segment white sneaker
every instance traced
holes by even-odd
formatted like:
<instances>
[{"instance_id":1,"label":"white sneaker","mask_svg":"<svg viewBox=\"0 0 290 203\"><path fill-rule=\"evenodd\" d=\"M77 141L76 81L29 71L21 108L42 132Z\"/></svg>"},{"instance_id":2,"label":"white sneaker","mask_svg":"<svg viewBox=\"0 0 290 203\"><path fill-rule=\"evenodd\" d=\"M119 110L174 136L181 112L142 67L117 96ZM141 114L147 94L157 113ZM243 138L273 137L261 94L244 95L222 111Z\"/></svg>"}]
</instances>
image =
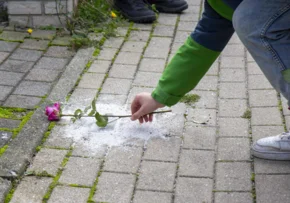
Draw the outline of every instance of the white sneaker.
<instances>
[{"instance_id":1,"label":"white sneaker","mask_svg":"<svg viewBox=\"0 0 290 203\"><path fill-rule=\"evenodd\" d=\"M252 152L253 156L260 158L274 160L290 160L290 132L286 132L276 136L268 137L260 139L253 144L252 147Z\"/></svg>"}]
</instances>

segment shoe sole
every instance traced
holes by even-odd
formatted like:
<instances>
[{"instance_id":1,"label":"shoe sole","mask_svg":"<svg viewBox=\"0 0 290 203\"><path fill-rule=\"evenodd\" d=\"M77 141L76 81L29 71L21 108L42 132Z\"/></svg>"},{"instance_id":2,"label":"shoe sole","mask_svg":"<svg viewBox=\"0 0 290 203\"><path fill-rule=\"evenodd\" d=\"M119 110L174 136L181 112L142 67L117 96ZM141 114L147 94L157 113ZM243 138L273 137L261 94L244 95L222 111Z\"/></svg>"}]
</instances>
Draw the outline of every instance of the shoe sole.
<instances>
[{"instance_id":1,"label":"shoe sole","mask_svg":"<svg viewBox=\"0 0 290 203\"><path fill-rule=\"evenodd\" d=\"M159 12L170 13L180 13L188 8L188 4L185 4L181 6L176 8L172 8L161 6L157 6L156 4L156 8Z\"/></svg>"},{"instance_id":2,"label":"shoe sole","mask_svg":"<svg viewBox=\"0 0 290 203\"><path fill-rule=\"evenodd\" d=\"M256 157L269 160L276 160L283 161L290 160L290 152L280 152L276 153L270 152L264 152L258 151L254 149L252 149L252 154L255 158Z\"/></svg>"}]
</instances>

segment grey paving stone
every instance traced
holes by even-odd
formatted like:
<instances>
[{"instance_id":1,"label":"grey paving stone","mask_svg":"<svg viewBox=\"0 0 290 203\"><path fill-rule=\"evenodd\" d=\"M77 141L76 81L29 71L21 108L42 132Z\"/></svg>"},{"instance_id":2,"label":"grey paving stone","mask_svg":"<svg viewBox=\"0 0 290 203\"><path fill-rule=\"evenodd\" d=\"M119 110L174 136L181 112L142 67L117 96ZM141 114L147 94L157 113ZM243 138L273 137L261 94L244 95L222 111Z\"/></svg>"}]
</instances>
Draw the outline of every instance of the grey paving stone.
<instances>
[{"instance_id":1,"label":"grey paving stone","mask_svg":"<svg viewBox=\"0 0 290 203\"><path fill-rule=\"evenodd\" d=\"M51 41L51 45L62 46L70 46L71 44L71 42L70 42L72 38L69 36L56 36L52 42Z\"/></svg>"},{"instance_id":2,"label":"grey paving stone","mask_svg":"<svg viewBox=\"0 0 290 203\"><path fill-rule=\"evenodd\" d=\"M125 52L119 52L119 53L115 61L115 63L119 64L123 64L136 65L138 64L141 57L141 53Z\"/></svg>"},{"instance_id":3,"label":"grey paving stone","mask_svg":"<svg viewBox=\"0 0 290 203\"><path fill-rule=\"evenodd\" d=\"M68 152L67 150L59 150L42 148L37 154L34 159L32 164L28 169L28 171L31 171L37 173L35 174L39 174L45 172L46 172L51 175L55 176L57 174L58 170L61 166L61 164L63 160Z\"/></svg>"},{"instance_id":4,"label":"grey paving stone","mask_svg":"<svg viewBox=\"0 0 290 203\"><path fill-rule=\"evenodd\" d=\"M219 131L219 136L224 137L248 137L249 135L249 122L247 119L239 118L220 118L218 119Z\"/></svg>"},{"instance_id":5,"label":"grey paving stone","mask_svg":"<svg viewBox=\"0 0 290 203\"><path fill-rule=\"evenodd\" d=\"M217 90L218 78L219 77L213 76L204 76L198 84L194 89L197 90L212 90L216 91Z\"/></svg>"},{"instance_id":6,"label":"grey paving stone","mask_svg":"<svg viewBox=\"0 0 290 203\"><path fill-rule=\"evenodd\" d=\"M8 41L23 42L24 38L28 36L28 33L15 32L11 31L3 31L1 35L0 33L0 39L3 40Z\"/></svg>"},{"instance_id":7,"label":"grey paving stone","mask_svg":"<svg viewBox=\"0 0 290 203\"><path fill-rule=\"evenodd\" d=\"M0 202L4 202L5 198L12 186L11 182L5 179L0 178Z\"/></svg>"},{"instance_id":8,"label":"grey paving stone","mask_svg":"<svg viewBox=\"0 0 290 203\"><path fill-rule=\"evenodd\" d=\"M8 72L4 71L0 71L0 85L12 86L16 86L21 80L24 75L23 73Z\"/></svg>"},{"instance_id":9,"label":"grey paving stone","mask_svg":"<svg viewBox=\"0 0 290 203\"><path fill-rule=\"evenodd\" d=\"M274 107L270 107L266 108L252 108L251 111L252 111L251 122L252 125L282 125L282 119L278 108ZM270 115L272 116L269 116Z\"/></svg>"},{"instance_id":10,"label":"grey paving stone","mask_svg":"<svg viewBox=\"0 0 290 203\"><path fill-rule=\"evenodd\" d=\"M177 164L174 163L156 162L143 161L141 164L141 169L139 177L137 184L137 189L151 190L166 191L170 192L173 191L174 185L174 181L176 173Z\"/></svg>"},{"instance_id":11,"label":"grey paving stone","mask_svg":"<svg viewBox=\"0 0 290 203\"><path fill-rule=\"evenodd\" d=\"M155 192L149 191L139 191L137 190L134 195L133 203L171 203L172 201L172 194L168 193Z\"/></svg>"},{"instance_id":12,"label":"grey paving stone","mask_svg":"<svg viewBox=\"0 0 290 203\"><path fill-rule=\"evenodd\" d=\"M219 102L219 116L224 117L239 117L243 116L243 115L247 109L247 107L246 100L234 99L220 99Z\"/></svg>"},{"instance_id":13,"label":"grey paving stone","mask_svg":"<svg viewBox=\"0 0 290 203\"><path fill-rule=\"evenodd\" d=\"M101 73L107 73L107 71L108 71L111 64L111 61L99 60L95 60L91 65L88 71L88 72Z\"/></svg>"},{"instance_id":14,"label":"grey paving stone","mask_svg":"<svg viewBox=\"0 0 290 203\"><path fill-rule=\"evenodd\" d=\"M109 150L108 154L107 154L103 170L106 171L122 172L133 173L137 173L138 168L141 161L142 153L143 152L142 148L129 147L123 148L125 147L113 147L113 148Z\"/></svg>"},{"instance_id":15,"label":"grey paving stone","mask_svg":"<svg viewBox=\"0 0 290 203\"><path fill-rule=\"evenodd\" d=\"M5 103L4 102L4 106L8 107L12 107L23 108L32 109L34 108L40 103L41 99L40 97L23 96L19 95L10 95L7 99Z\"/></svg>"},{"instance_id":16,"label":"grey paving stone","mask_svg":"<svg viewBox=\"0 0 290 203\"><path fill-rule=\"evenodd\" d=\"M47 49L48 47L49 41L47 40L39 40L29 39L25 39L23 43L20 46L20 48L25 49L39 50L43 51Z\"/></svg>"},{"instance_id":17,"label":"grey paving stone","mask_svg":"<svg viewBox=\"0 0 290 203\"><path fill-rule=\"evenodd\" d=\"M245 73L245 69L221 69L220 72L220 81L223 82L244 82L246 79Z\"/></svg>"},{"instance_id":18,"label":"grey paving stone","mask_svg":"<svg viewBox=\"0 0 290 203\"><path fill-rule=\"evenodd\" d=\"M288 188L289 188L290 176L288 175L256 175L255 177L256 187L257 203L262 203L283 202L289 202L290 200L290 196Z\"/></svg>"},{"instance_id":19,"label":"grey paving stone","mask_svg":"<svg viewBox=\"0 0 290 203\"><path fill-rule=\"evenodd\" d=\"M150 42L144 54L145 57L154 58L161 58L166 59L168 55L170 48L171 40L173 39L169 38L164 38L156 37L152 37Z\"/></svg>"},{"instance_id":20,"label":"grey paving stone","mask_svg":"<svg viewBox=\"0 0 290 203\"><path fill-rule=\"evenodd\" d=\"M257 141L259 139L270 136L274 136L279 134L285 131L283 126L282 125L280 126L252 126L252 133L253 141Z\"/></svg>"},{"instance_id":21,"label":"grey paving stone","mask_svg":"<svg viewBox=\"0 0 290 203\"><path fill-rule=\"evenodd\" d=\"M10 71L15 72L21 72L25 73L29 71L32 67L34 64L34 62L21 61L17 60L11 60L10 59L6 60L1 66L0 64L0 70Z\"/></svg>"},{"instance_id":22,"label":"grey paving stone","mask_svg":"<svg viewBox=\"0 0 290 203\"><path fill-rule=\"evenodd\" d=\"M180 21L178 24L177 30L182 31L193 31L197 24L197 22L190 22Z\"/></svg>"},{"instance_id":23,"label":"grey paving stone","mask_svg":"<svg viewBox=\"0 0 290 203\"><path fill-rule=\"evenodd\" d=\"M219 74L219 62L216 60L211 66L209 70L207 71L206 76L218 76Z\"/></svg>"},{"instance_id":24,"label":"grey paving stone","mask_svg":"<svg viewBox=\"0 0 290 203\"><path fill-rule=\"evenodd\" d=\"M231 192L216 192L215 195L215 202L218 203L251 203L253 202L253 198L251 193L247 192L243 193Z\"/></svg>"},{"instance_id":25,"label":"grey paving stone","mask_svg":"<svg viewBox=\"0 0 290 203\"><path fill-rule=\"evenodd\" d=\"M287 99L282 95L280 93L280 98L282 103L283 113L283 115L288 115L286 116L290 115L290 110L287 108L289 108Z\"/></svg>"},{"instance_id":26,"label":"grey paving stone","mask_svg":"<svg viewBox=\"0 0 290 203\"><path fill-rule=\"evenodd\" d=\"M150 139L147 144L145 153L143 159L152 160L164 161L168 161L177 162L178 161L179 151L180 151L181 139L179 138L171 137L173 138L164 139L160 138Z\"/></svg>"},{"instance_id":27,"label":"grey paving stone","mask_svg":"<svg viewBox=\"0 0 290 203\"><path fill-rule=\"evenodd\" d=\"M178 50L184 43L182 42L174 42L171 47L170 53L173 54L175 54Z\"/></svg>"},{"instance_id":28,"label":"grey paving stone","mask_svg":"<svg viewBox=\"0 0 290 203\"><path fill-rule=\"evenodd\" d=\"M118 64L114 64L111 69L109 75L109 77L121 78L134 79L135 73L137 69L137 66L135 65L128 65Z\"/></svg>"},{"instance_id":29,"label":"grey paving stone","mask_svg":"<svg viewBox=\"0 0 290 203\"><path fill-rule=\"evenodd\" d=\"M248 88L251 89L273 89L273 88L269 82L264 75L249 75L248 80Z\"/></svg>"},{"instance_id":30,"label":"grey paving stone","mask_svg":"<svg viewBox=\"0 0 290 203\"><path fill-rule=\"evenodd\" d=\"M285 123L288 130L290 126L290 117L289 116L285 116Z\"/></svg>"},{"instance_id":31,"label":"grey paving stone","mask_svg":"<svg viewBox=\"0 0 290 203\"><path fill-rule=\"evenodd\" d=\"M154 36L170 37L173 37L174 36L175 26L163 25L157 24L154 30L153 35Z\"/></svg>"},{"instance_id":32,"label":"grey paving stone","mask_svg":"<svg viewBox=\"0 0 290 203\"><path fill-rule=\"evenodd\" d=\"M62 126L55 126L52 131L50 135L44 144L44 146L55 147L59 147L67 149L69 149L73 142L72 138L68 138L63 136L64 133L65 135L65 128Z\"/></svg>"},{"instance_id":33,"label":"grey paving stone","mask_svg":"<svg viewBox=\"0 0 290 203\"><path fill-rule=\"evenodd\" d=\"M138 31L132 30L130 33L129 37L128 38L129 41L143 41L147 42L149 38L150 34L150 32L146 31Z\"/></svg>"},{"instance_id":34,"label":"grey paving stone","mask_svg":"<svg viewBox=\"0 0 290 203\"><path fill-rule=\"evenodd\" d=\"M124 42L124 38L122 37L109 37L111 38L107 39L103 45L103 47L112 48L117 48L117 49L121 47L122 43Z\"/></svg>"},{"instance_id":35,"label":"grey paving stone","mask_svg":"<svg viewBox=\"0 0 290 203\"><path fill-rule=\"evenodd\" d=\"M20 44L17 42L10 42L0 41L0 52L11 52Z\"/></svg>"},{"instance_id":36,"label":"grey paving stone","mask_svg":"<svg viewBox=\"0 0 290 203\"><path fill-rule=\"evenodd\" d=\"M31 37L32 38L47 40L52 40L56 35L56 31L50 30L36 30L32 32Z\"/></svg>"},{"instance_id":37,"label":"grey paving stone","mask_svg":"<svg viewBox=\"0 0 290 203\"><path fill-rule=\"evenodd\" d=\"M8 57L10 53L6 52L0 52L0 64Z\"/></svg>"},{"instance_id":38,"label":"grey paving stone","mask_svg":"<svg viewBox=\"0 0 290 203\"><path fill-rule=\"evenodd\" d=\"M194 13L182 13L184 14L180 15L180 21L187 21L191 22L194 21L198 21L199 17L199 14L198 13L192 14Z\"/></svg>"},{"instance_id":39,"label":"grey paving stone","mask_svg":"<svg viewBox=\"0 0 290 203\"><path fill-rule=\"evenodd\" d=\"M228 44L241 44L241 42L237 34L235 33L234 33L230 40Z\"/></svg>"},{"instance_id":40,"label":"grey paving stone","mask_svg":"<svg viewBox=\"0 0 290 203\"><path fill-rule=\"evenodd\" d=\"M98 184L97 187L98 188L94 196L94 201L99 202L111 202L126 203L130 203L133 192L134 186L135 178L133 175L125 174L109 173L103 172L99 178Z\"/></svg>"},{"instance_id":41,"label":"grey paving stone","mask_svg":"<svg viewBox=\"0 0 290 203\"><path fill-rule=\"evenodd\" d=\"M163 13L160 13L158 17L157 21L159 24L168 25L173 25L173 26L175 25L177 20L177 16L175 15Z\"/></svg>"},{"instance_id":42,"label":"grey paving stone","mask_svg":"<svg viewBox=\"0 0 290 203\"><path fill-rule=\"evenodd\" d=\"M119 105L121 106L125 104L127 97L126 95L121 95L101 94L98 96L97 103L98 104L110 104Z\"/></svg>"},{"instance_id":43,"label":"grey paving stone","mask_svg":"<svg viewBox=\"0 0 290 203\"><path fill-rule=\"evenodd\" d=\"M142 92L146 92L151 93L154 89L155 88L143 87L133 87L130 91L127 102L127 103L131 104L134 99L136 95Z\"/></svg>"},{"instance_id":44,"label":"grey paving stone","mask_svg":"<svg viewBox=\"0 0 290 203\"><path fill-rule=\"evenodd\" d=\"M202 3L198 0L192 0L188 2L188 5L192 6L190 5L196 5L194 6L199 5Z\"/></svg>"},{"instance_id":45,"label":"grey paving stone","mask_svg":"<svg viewBox=\"0 0 290 203\"><path fill-rule=\"evenodd\" d=\"M36 61L41 57L43 52L42 51L30 50L22 49L18 48L10 57L10 59L14 59L19 60L35 62Z\"/></svg>"},{"instance_id":46,"label":"grey paving stone","mask_svg":"<svg viewBox=\"0 0 290 203\"><path fill-rule=\"evenodd\" d=\"M165 63L166 61L162 59L145 58L143 58L140 63L140 65L139 70L145 72L157 72L162 73L165 67Z\"/></svg>"},{"instance_id":47,"label":"grey paving stone","mask_svg":"<svg viewBox=\"0 0 290 203\"><path fill-rule=\"evenodd\" d=\"M8 119L0 118L0 128L6 128L13 129L18 127L21 121L20 120L16 120Z\"/></svg>"},{"instance_id":48,"label":"grey paving stone","mask_svg":"<svg viewBox=\"0 0 290 203\"><path fill-rule=\"evenodd\" d=\"M108 60L112 60L115 56L116 52L117 54L118 49L114 48L105 48L103 49L102 49L97 57L97 59Z\"/></svg>"},{"instance_id":49,"label":"grey paving stone","mask_svg":"<svg viewBox=\"0 0 290 203\"><path fill-rule=\"evenodd\" d=\"M250 62L255 62L255 61L249 52L247 50L247 61Z\"/></svg>"},{"instance_id":50,"label":"grey paving stone","mask_svg":"<svg viewBox=\"0 0 290 203\"><path fill-rule=\"evenodd\" d=\"M151 24L137 24L139 23L135 24L134 23L133 28L138 29L139 32L140 30L143 31L148 31L152 30L153 25Z\"/></svg>"},{"instance_id":51,"label":"grey paving stone","mask_svg":"<svg viewBox=\"0 0 290 203\"><path fill-rule=\"evenodd\" d=\"M97 176L98 170L99 172L101 160L97 159L90 158L70 157L70 158L65 167L59 180L60 183L72 184L76 184L86 186L92 186Z\"/></svg>"},{"instance_id":52,"label":"grey paving stone","mask_svg":"<svg viewBox=\"0 0 290 203\"><path fill-rule=\"evenodd\" d=\"M126 79L121 79L111 78L107 78L102 88L101 93L108 94L128 94L128 93L130 89L131 83L133 81ZM123 88L120 88L121 87Z\"/></svg>"},{"instance_id":53,"label":"grey paving stone","mask_svg":"<svg viewBox=\"0 0 290 203\"><path fill-rule=\"evenodd\" d=\"M175 55L176 54L170 54L168 57L168 63L166 64L169 64Z\"/></svg>"},{"instance_id":54,"label":"grey paving stone","mask_svg":"<svg viewBox=\"0 0 290 203\"><path fill-rule=\"evenodd\" d=\"M176 42L180 42L181 43L186 41L189 36L190 36L191 32L185 31L179 31L177 30L174 40L175 44Z\"/></svg>"},{"instance_id":55,"label":"grey paving stone","mask_svg":"<svg viewBox=\"0 0 290 203\"><path fill-rule=\"evenodd\" d=\"M278 106L278 102L277 93L275 90L249 90L249 103L251 107L261 107L274 106Z\"/></svg>"},{"instance_id":56,"label":"grey paving stone","mask_svg":"<svg viewBox=\"0 0 290 203\"><path fill-rule=\"evenodd\" d=\"M244 83L220 83L219 86L219 96L220 98L235 99L245 99L247 98L246 91L246 84Z\"/></svg>"},{"instance_id":57,"label":"grey paving stone","mask_svg":"<svg viewBox=\"0 0 290 203\"><path fill-rule=\"evenodd\" d=\"M197 108L217 108L217 93L213 91L205 91L193 90L188 93L190 94L195 94L200 96L200 99L195 103L192 105L195 106Z\"/></svg>"},{"instance_id":58,"label":"grey paving stone","mask_svg":"<svg viewBox=\"0 0 290 203\"><path fill-rule=\"evenodd\" d=\"M121 51L124 52L133 52L142 53L145 46L146 46L146 42L130 41L126 41L123 45Z\"/></svg>"},{"instance_id":59,"label":"grey paving stone","mask_svg":"<svg viewBox=\"0 0 290 203\"><path fill-rule=\"evenodd\" d=\"M213 149L215 148L216 132L216 128L204 127L202 127L194 125L194 123L189 123L185 125L184 137L183 148L202 149Z\"/></svg>"},{"instance_id":60,"label":"grey paving stone","mask_svg":"<svg viewBox=\"0 0 290 203\"><path fill-rule=\"evenodd\" d=\"M162 74L161 73L149 72L144 72L138 71L136 75L135 80L134 79L133 85L142 86L152 87L156 87L160 78Z\"/></svg>"},{"instance_id":61,"label":"grey paving stone","mask_svg":"<svg viewBox=\"0 0 290 203\"><path fill-rule=\"evenodd\" d=\"M97 89L90 89L76 88L72 94L69 100L68 104L81 105L87 106L90 105L93 100L96 96L97 92Z\"/></svg>"},{"instance_id":62,"label":"grey paving stone","mask_svg":"<svg viewBox=\"0 0 290 203\"><path fill-rule=\"evenodd\" d=\"M4 86L0 86L1 91L0 94L0 101L4 101L8 96L12 90L13 88L14 87Z\"/></svg>"},{"instance_id":63,"label":"grey paving stone","mask_svg":"<svg viewBox=\"0 0 290 203\"><path fill-rule=\"evenodd\" d=\"M245 55L244 46L241 44L229 44L229 46L228 44L222 52L222 56L243 56Z\"/></svg>"},{"instance_id":64,"label":"grey paving stone","mask_svg":"<svg viewBox=\"0 0 290 203\"><path fill-rule=\"evenodd\" d=\"M129 24L126 25L128 26L118 27L116 33L117 31L117 36L123 36L124 37L127 33L129 28Z\"/></svg>"},{"instance_id":65,"label":"grey paving stone","mask_svg":"<svg viewBox=\"0 0 290 203\"><path fill-rule=\"evenodd\" d=\"M4 145L9 144L7 143L11 140L12 134L12 132L0 131L0 147L1 149ZM1 195L1 185L0 187L0 197ZM0 179L0 184L1 182L1 177Z\"/></svg>"},{"instance_id":66,"label":"grey paving stone","mask_svg":"<svg viewBox=\"0 0 290 203\"><path fill-rule=\"evenodd\" d=\"M263 73L259 67L255 62L249 62L251 63L247 63L248 69L248 74L251 75L263 75Z\"/></svg>"},{"instance_id":67,"label":"grey paving stone","mask_svg":"<svg viewBox=\"0 0 290 203\"><path fill-rule=\"evenodd\" d=\"M222 57L221 60L221 68L245 68L245 62L244 57Z\"/></svg>"},{"instance_id":68,"label":"grey paving stone","mask_svg":"<svg viewBox=\"0 0 290 203\"><path fill-rule=\"evenodd\" d=\"M240 161L250 160L250 142L249 138L219 138L218 143L218 154L217 158L218 160L237 161L237 160Z\"/></svg>"},{"instance_id":69,"label":"grey paving stone","mask_svg":"<svg viewBox=\"0 0 290 203\"><path fill-rule=\"evenodd\" d=\"M13 203L28 203L26 202L35 203L42 202L42 199L44 195L45 195L49 188L49 186L52 182L53 178L37 177L24 177L21 181L14 193L12 198L10 202Z\"/></svg>"},{"instance_id":70,"label":"grey paving stone","mask_svg":"<svg viewBox=\"0 0 290 203\"><path fill-rule=\"evenodd\" d=\"M202 202L211 202L212 200L213 179L203 178L192 178L178 177L177 182L175 198L175 202L177 203Z\"/></svg>"},{"instance_id":71,"label":"grey paving stone","mask_svg":"<svg viewBox=\"0 0 290 203\"><path fill-rule=\"evenodd\" d=\"M42 82L26 81L22 81L13 93L14 94L24 95L37 96L42 96L47 95L51 87L51 84L49 83Z\"/></svg>"},{"instance_id":72,"label":"grey paving stone","mask_svg":"<svg viewBox=\"0 0 290 203\"><path fill-rule=\"evenodd\" d=\"M60 73L59 71L53 70L48 70L36 68L34 69L32 69L25 78L25 80L42 81L47 82L51 82L55 81L58 77Z\"/></svg>"},{"instance_id":73,"label":"grey paving stone","mask_svg":"<svg viewBox=\"0 0 290 203\"><path fill-rule=\"evenodd\" d=\"M42 57L35 66L35 68L44 69L59 70L63 70L67 64L68 63L68 59L64 58L56 58L46 57Z\"/></svg>"},{"instance_id":74,"label":"grey paving stone","mask_svg":"<svg viewBox=\"0 0 290 203\"><path fill-rule=\"evenodd\" d=\"M48 201L48 203L58 203L69 202L74 203L72 202L79 203L86 203L89 197L90 193L90 188L69 187L62 186L58 186L56 187L55 187Z\"/></svg>"},{"instance_id":75,"label":"grey paving stone","mask_svg":"<svg viewBox=\"0 0 290 203\"><path fill-rule=\"evenodd\" d=\"M104 158L105 155L107 151L107 146L103 146L98 148L98 150L91 150L85 145L81 143L75 143L72 154L72 156L85 157L100 158Z\"/></svg>"},{"instance_id":76,"label":"grey paving stone","mask_svg":"<svg viewBox=\"0 0 290 203\"><path fill-rule=\"evenodd\" d=\"M200 6L198 5L191 5L188 7L189 8L185 10L184 13L198 13L199 15L200 11Z\"/></svg>"},{"instance_id":77,"label":"grey paving stone","mask_svg":"<svg viewBox=\"0 0 290 203\"><path fill-rule=\"evenodd\" d=\"M216 126L216 110L210 109L189 109L187 117L187 121L190 122L193 120L197 122L205 122L204 126Z\"/></svg>"},{"instance_id":78,"label":"grey paving stone","mask_svg":"<svg viewBox=\"0 0 290 203\"><path fill-rule=\"evenodd\" d=\"M51 57L62 58L70 58L75 55L75 52L71 50L70 49L69 47L59 46L50 46L47 51L46 50L45 56Z\"/></svg>"},{"instance_id":79,"label":"grey paving stone","mask_svg":"<svg viewBox=\"0 0 290 203\"><path fill-rule=\"evenodd\" d=\"M232 162L221 162L216 164L216 190L238 191L251 191L252 187L251 178L251 167L250 163Z\"/></svg>"},{"instance_id":80,"label":"grey paving stone","mask_svg":"<svg viewBox=\"0 0 290 203\"><path fill-rule=\"evenodd\" d=\"M255 173L258 174L285 174L290 172L290 165L289 161L276 161L261 159L256 158L254 161L254 165Z\"/></svg>"},{"instance_id":81,"label":"grey paving stone","mask_svg":"<svg viewBox=\"0 0 290 203\"><path fill-rule=\"evenodd\" d=\"M95 89L100 88L105 77L105 74L91 73L85 73L82 77L79 83L78 87L81 88L90 88Z\"/></svg>"},{"instance_id":82,"label":"grey paving stone","mask_svg":"<svg viewBox=\"0 0 290 203\"><path fill-rule=\"evenodd\" d=\"M196 150L187 150L183 149L181 153L180 159L179 170L179 176L184 176L203 177L207 177L212 178L214 174L214 162L215 164L214 157L214 151Z\"/></svg>"}]
</instances>

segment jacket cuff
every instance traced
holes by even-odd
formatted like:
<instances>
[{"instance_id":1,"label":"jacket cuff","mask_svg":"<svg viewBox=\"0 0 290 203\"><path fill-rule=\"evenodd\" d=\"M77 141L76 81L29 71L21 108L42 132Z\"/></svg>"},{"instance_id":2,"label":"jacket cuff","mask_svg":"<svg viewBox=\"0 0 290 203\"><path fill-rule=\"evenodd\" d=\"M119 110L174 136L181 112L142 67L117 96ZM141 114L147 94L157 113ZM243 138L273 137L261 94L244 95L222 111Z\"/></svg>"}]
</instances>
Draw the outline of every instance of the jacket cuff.
<instances>
[{"instance_id":1,"label":"jacket cuff","mask_svg":"<svg viewBox=\"0 0 290 203\"><path fill-rule=\"evenodd\" d=\"M178 97L176 96L170 95L162 90L160 87L161 86L157 86L151 94L151 95L155 100L164 105L168 106L172 106L176 104L182 97Z\"/></svg>"}]
</instances>

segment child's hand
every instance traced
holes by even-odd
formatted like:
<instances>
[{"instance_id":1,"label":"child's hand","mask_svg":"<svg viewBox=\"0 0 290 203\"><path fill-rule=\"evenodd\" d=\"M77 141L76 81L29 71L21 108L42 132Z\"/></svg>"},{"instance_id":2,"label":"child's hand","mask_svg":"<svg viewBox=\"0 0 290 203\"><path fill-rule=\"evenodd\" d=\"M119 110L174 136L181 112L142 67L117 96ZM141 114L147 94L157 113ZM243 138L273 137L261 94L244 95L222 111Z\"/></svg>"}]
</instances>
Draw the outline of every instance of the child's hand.
<instances>
[{"instance_id":1,"label":"child's hand","mask_svg":"<svg viewBox=\"0 0 290 203\"><path fill-rule=\"evenodd\" d=\"M160 103L153 99L150 93L141 93L137 95L136 95L131 105L131 111L132 115L131 120L134 121L138 119L140 123L147 122L152 122L153 118L153 114L149 114L159 108L164 107L164 105Z\"/></svg>"}]
</instances>

